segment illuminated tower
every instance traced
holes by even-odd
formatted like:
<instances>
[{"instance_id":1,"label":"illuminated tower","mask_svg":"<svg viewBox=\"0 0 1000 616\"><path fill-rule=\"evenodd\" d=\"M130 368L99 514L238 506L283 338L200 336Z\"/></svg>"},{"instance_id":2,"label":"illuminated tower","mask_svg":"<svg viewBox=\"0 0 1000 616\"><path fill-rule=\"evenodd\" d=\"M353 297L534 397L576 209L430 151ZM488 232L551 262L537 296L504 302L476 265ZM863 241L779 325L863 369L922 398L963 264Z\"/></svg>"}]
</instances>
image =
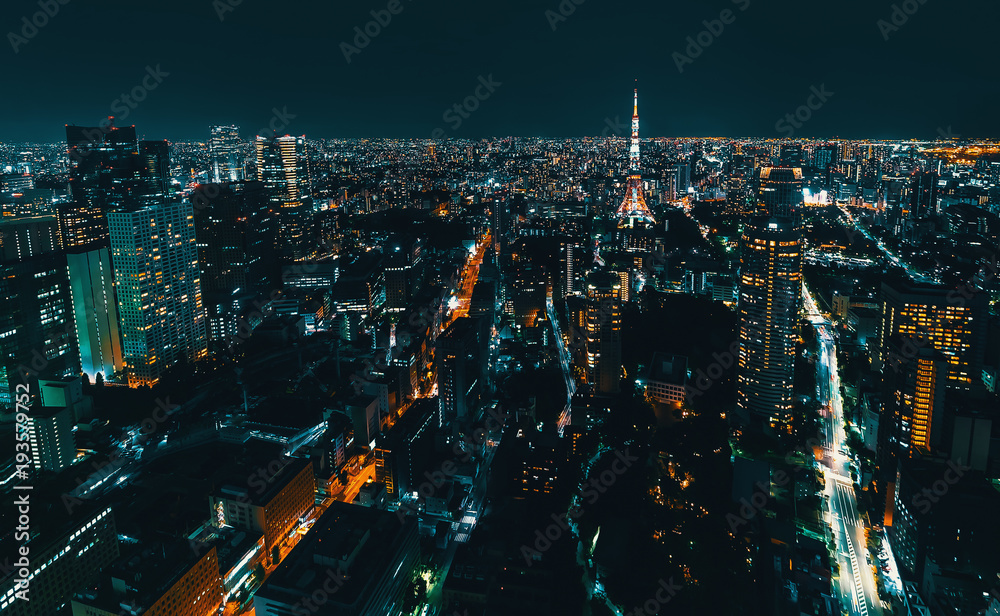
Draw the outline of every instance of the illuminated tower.
<instances>
[{"instance_id":1,"label":"illuminated tower","mask_svg":"<svg viewBox=\"0 0 1000 616\"><path fill-rule=\"evenodd\" d=\"M651 222L655 222L651 212L646 203L642 187L640 165L639 130L639 122L637 106L637 88L634 93L634 111L632 119L632 136L629 154L630 170L627 184L625 197L617 212L619 218L623 221L639 218Z\"/></svg>"}]
</instances>

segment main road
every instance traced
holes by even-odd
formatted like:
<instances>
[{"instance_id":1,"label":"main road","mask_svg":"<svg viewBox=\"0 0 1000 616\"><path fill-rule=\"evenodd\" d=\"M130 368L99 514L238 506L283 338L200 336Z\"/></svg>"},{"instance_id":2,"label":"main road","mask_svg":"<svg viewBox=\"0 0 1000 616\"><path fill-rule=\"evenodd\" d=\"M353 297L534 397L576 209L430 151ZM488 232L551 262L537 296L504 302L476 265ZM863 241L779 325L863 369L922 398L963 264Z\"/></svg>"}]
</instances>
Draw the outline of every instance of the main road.
<instances>
[{"instance_id":1,"label":"main road","mask_svg":"<svg viewBox=\"0 0 1000 616\"><path fill-rule=\"evenodd\" d=\"M819 342L819 359L817 363L817 379L824 422L824 452L822 464L826 481L824 496L828 503L826 517L836 543L837 561L839 565L839 575L836 579L838 593L847 614L865 616L882 614L882 604L877 594L877 588L867 550L864 519L860 516L851 476L851 459L847 450L844 417L836 350L831 323L819 310L807 287L803 284L803 297L808 318L816 329Z\"/></svg>"}]
</instances>

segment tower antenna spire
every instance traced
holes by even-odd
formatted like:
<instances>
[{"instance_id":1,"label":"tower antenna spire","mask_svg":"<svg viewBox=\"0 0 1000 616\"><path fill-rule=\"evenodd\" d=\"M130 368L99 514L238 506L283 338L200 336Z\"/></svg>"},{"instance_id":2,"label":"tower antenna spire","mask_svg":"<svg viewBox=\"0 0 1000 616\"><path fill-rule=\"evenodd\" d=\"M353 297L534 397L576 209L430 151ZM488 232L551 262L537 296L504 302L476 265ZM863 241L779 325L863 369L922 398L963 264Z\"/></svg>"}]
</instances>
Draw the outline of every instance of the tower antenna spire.
<instances>
[{"instance_id":1,"label":"tower antenna spire","mask_svg":"<svg viewBox=\"0 0 1000 616\"><path fill-rule=\"evenodd\" d=\"M634 90L634 110L632 120L632 131L631 144L629 152L629 175L624 200L617 210L617 215L623 222L636 218L643 219L652 223L656 223L645 200L642 186L640 162L639 124L638 107L638 90L637 86Z\"/></svg>"}]
</instances>

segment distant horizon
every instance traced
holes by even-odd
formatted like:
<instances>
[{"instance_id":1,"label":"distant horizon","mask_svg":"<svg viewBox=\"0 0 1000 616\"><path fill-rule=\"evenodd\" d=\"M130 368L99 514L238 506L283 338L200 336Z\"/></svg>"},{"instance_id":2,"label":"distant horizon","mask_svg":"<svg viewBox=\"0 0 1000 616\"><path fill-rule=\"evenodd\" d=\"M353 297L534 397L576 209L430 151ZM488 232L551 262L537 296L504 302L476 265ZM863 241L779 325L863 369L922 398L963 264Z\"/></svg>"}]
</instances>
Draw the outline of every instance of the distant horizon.
<instances>
[{"instance_id":1,"label":"distant horizon","mask_svg":"<svg viewBox=\"0 0 1000 616\"><path fill-rule=\"evenodd\" d=\"M905 137L848 137L844 136L808 137L753 136L741 135L730 136L706 135L644 136L640 130L641 141L672 140L770 141L775 142L793 142L852 141L934 143L951 144L1000 143L1000 136L994 137L979 136L975 137L957 136L948 138L940 135L933 138ZM606 135L550 136L540 135L496 135L476 137L472 136L448 136L437 138L426 136L394 136L380 135L358 136L317 136L309 133L293 132L283 132L276 136L304 137L309 140L342 140L349 141L382 140L442 142L455 141L483 141L512 139L563 140L578 140L589 139L593 140L610 139L629 140L628 134ZM234 126L244 128L237 124L220 123L209 125L204 138L178 138L150 136L137 131L137 139L150 141L165 140L172 143L207 143L210 138L209 132L212 126ZM0 145L26 144L37 145L65 144L66 139L64 134L60 139L48 140L9 140L0 138ZM246 136L241 131L240 139L244 141L252 141L258 134ZM78 124L70 123L63 126L96 127L96 124ZM139 127L134 124L124 124L116 127Z\"/></svg>"}]
</instances>

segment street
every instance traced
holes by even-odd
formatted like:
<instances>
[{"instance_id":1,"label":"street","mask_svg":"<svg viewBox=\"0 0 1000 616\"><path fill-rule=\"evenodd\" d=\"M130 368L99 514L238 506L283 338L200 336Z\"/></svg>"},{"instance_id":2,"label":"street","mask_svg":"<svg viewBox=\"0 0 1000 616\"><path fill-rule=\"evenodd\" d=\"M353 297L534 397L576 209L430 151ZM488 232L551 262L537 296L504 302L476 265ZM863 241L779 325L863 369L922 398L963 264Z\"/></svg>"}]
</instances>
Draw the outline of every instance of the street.
<instances>
[{"instance_id":1,"label":"street","mask_svg":"<svg viewBox=\"0 0 1000 616\"><path fill-rule=\"evenodd\" d=\"M869 564L864 521L859 513L851 475L851 457L847 449L836 349L831 322L820 312L807 287L803 284L803 299L809 320L816 328L819 341L819 360L817 364L817 381L820 393L820 402L829 410L823 413L824 425L824 447L823 466L826 482L824 495L829 507L826 517L836 544L839 575L835 578L842 606L847 606L849 614L865 616L882 614L882 603L878 597L876 582Z\"/></svg>"}]
</instances>

